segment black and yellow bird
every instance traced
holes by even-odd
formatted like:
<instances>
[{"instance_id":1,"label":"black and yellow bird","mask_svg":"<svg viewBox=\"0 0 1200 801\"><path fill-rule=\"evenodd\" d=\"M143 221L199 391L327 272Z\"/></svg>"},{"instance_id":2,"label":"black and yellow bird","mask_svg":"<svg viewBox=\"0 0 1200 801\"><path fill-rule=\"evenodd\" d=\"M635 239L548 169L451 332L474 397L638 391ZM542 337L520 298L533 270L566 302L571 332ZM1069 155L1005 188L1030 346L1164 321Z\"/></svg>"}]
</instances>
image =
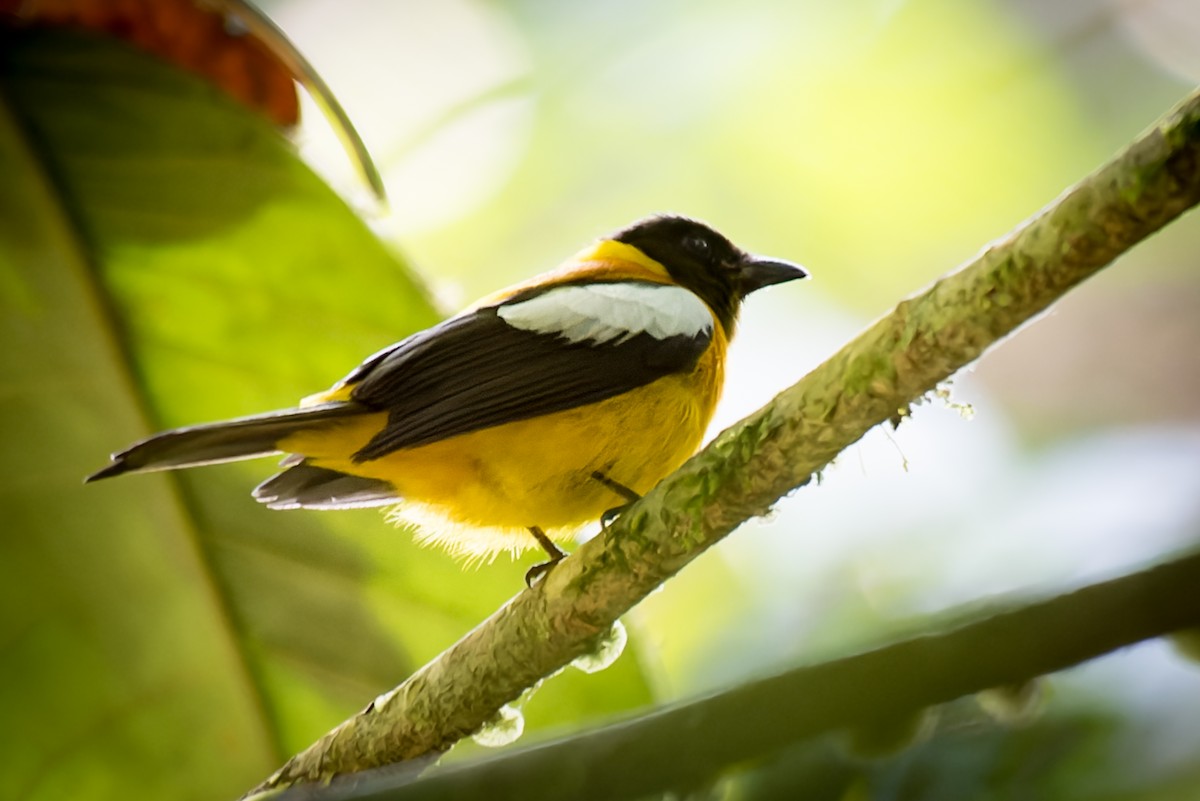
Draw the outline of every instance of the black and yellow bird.
<instances>
[{"instance_id":1,"label":"black and yellow bird","mask_svg":"<svg viewBox=\"0 0 1200 801\"><path fill-rule=\"evenodd\" d=\"M134 472L166 470L286 453L281 471L255 488L253 496L273 509L326 509L394 505L399 519L419 523L418 537L474 559L542 544L554 562L563 555L552 542L649 490L698 449L722 389L727 348L743 299L759 288L807 276L799 266L749 255L707 225L679 216L657 216L636 223L580 252L559 269L490 296L461 313L373 355L330 390L304 399L297 408L167 431L144 440L119 453L88 481Z\"/></svg>"}]
</instances>

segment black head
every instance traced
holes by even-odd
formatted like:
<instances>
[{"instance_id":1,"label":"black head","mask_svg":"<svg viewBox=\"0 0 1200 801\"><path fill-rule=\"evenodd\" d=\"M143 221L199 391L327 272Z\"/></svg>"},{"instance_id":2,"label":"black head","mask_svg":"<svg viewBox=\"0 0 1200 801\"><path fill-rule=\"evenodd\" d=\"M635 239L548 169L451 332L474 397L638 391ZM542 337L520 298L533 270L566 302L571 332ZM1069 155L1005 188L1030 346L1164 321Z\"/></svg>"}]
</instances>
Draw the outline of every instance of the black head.
<instances>
[{"instance_id":1,"label":"black head","mask_svg":"<svg viewBox=\"0 0 1200 801\"><path fill-rule=\"evenodd\" d=\"M765 286L807 277L807 272L803 268L786 262L758 257L741 250L712 228L695 220L678 216L656 216L637 222L613 235L612 239L635 247L665 267L675 281L700 296L716 313L727 333L732 334L741 301L750 293Z\"/></svg>"}]
</instances>

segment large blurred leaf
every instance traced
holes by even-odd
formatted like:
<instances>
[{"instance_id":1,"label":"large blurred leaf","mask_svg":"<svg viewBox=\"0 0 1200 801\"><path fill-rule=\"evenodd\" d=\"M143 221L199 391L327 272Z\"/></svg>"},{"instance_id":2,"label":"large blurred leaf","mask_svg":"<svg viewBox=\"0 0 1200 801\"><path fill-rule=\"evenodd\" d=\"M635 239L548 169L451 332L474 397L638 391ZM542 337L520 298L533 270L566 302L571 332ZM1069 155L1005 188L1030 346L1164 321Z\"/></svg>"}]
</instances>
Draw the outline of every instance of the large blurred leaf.
<instances>
[{"instance_id":1,"label":"large blurred leaf","mask_svg":"<svg viewBox=\"0 0 1200 801\"><path fill-rule=\"evenodd\" d=\"M215 419L287 405L337 379L364 355L436 319L419 287L358 219L297 160L277 132L201 82L110 42L74 36L9 32L0 39L0 301L4 313L0 357L0 470L5 532L0 540L0 726L5 742L0 798L209 798L236 794L468 629L520 587L521 568L504 565L467 573L442 553L418 549L373 513L271 513L250 500L247 489L269 472L266 464L230 465L181 476L134 476L85 488L79 482L113 451L161 426ZM602 676L552 684L553 704L533 708L543 725L648 700L634 661L628 658Z\"/></svg>"}]
</instances>

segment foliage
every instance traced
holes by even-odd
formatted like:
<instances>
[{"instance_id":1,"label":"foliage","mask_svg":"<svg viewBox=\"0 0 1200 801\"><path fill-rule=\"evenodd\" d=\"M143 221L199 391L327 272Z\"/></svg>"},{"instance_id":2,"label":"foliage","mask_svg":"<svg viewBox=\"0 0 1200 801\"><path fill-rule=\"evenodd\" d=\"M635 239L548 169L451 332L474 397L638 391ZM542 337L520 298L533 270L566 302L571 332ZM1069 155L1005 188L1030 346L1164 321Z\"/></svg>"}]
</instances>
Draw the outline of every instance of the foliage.
<instances>
[{"instance_id":1,"label":"foliage","mask_svg":"<svg viewBox=\"0 0 1200 801\"><path fill-rule=\"evenodd\" d=\"M0 41L0 269L4 324L2 404L5 534L0 543L1 640L0 727L11 734L0 796L16 798L104 797L197 798L236 794L469 628L520 585L521 567L466 572L442 554L420 549L372 512L323 515L271 513L248 498L264 465L214 467L197 476L152 476L84 488L80 481L112 451L157 428L282 407L330 384L368 353L437 319L420 287L359 219L293 155L278 132L197 80L110 42L74 35L21 33ZM613 693L601 706L579 683L558 688L541 723L647 700L634 661L599 678Z\"/></svg>"}]
</instances>

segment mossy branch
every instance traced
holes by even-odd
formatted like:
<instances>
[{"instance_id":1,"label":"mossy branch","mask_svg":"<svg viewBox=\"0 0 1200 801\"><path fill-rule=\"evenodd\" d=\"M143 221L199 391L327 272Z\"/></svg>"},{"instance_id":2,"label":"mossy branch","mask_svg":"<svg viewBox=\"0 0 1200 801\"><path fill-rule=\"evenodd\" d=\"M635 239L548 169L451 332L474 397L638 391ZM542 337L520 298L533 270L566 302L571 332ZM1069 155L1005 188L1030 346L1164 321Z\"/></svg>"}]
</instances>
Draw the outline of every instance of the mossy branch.
<instances>
[{"instance_id":1,"label":"mossy branch","mask_svg":"<svg viewBox=\"0 0 1200 801\"><path fill-rule=\"evenodd\" d=\"M500 707L591 648L617 618L745 520L766 512L779 498L803 484L876 425L891 418L1075 286L1200 201L1200 93L1194 93L1108 162L976 259L907 300L762 409L729 430L620 517L607 531L579 548L535 587L522 593L398 687L294 757L255 791L332 779L338 775L439 754L492 718Z\"/></svg>"},{"instance_id":2,"label":"mossy branch","mask_svg":"<svg viewBox=\"0 0 1200 801\"><path fill-rule=\"evenodd\" d=\"M594 801L653 797L666 791L705 786L732 766L744 765L798 741L840 729L868 735L878 732L898 734L923 720L922 709L970 694L1002 687L1015 699L1038 677L1149 639L1200 625L1200 604L1195 603L1200 580L1200 553L1192 553L1152 568L1023 605L952 611L919 635L860 653L763 677L710 695L665 706L622 721L520 749L508 749L487 758L445 766L427 776L378 770L331 788L297 788L294 801L414 801L431 799L497 799Z\"/></svg>"}]
</instances>

